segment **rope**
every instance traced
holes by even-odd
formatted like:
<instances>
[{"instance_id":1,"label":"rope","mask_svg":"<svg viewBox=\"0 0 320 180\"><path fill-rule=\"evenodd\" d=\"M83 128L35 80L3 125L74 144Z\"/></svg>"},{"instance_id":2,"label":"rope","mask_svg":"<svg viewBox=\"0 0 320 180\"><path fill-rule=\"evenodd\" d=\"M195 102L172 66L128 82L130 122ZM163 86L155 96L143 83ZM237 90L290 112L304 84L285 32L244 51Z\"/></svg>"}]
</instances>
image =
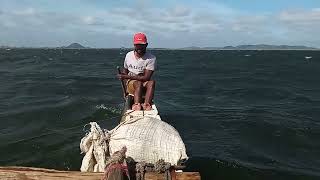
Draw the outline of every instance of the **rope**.
<instances>
[{"instance_id":1,"label":"rope","mask_svg":"<svg viewBox=\"0 0 320 180\"><path fill-rule=\"evenodd\" d=\"M145 169L146 163L144 162L140 162L136 164L136 180L144 180L145 178Z\"/></svg>"},{"instance_id":2,"label":"rope","mask_svg":"<svg viewBox=\"0 0 320 180\"><path fill-rule=\"evenodd\" d=\"M172 179L170 171L171 167L171 164L166 162L162 159L161 159L154 164L154 165L149 163L141 162L136 163L136 180L144 180L145 178L145 172L156 172L160 174L160 173L164 173L165 178L166 180L170 180Z\"/></svg>"},{"instance_id":3,"label":"rope","mask_svg":"<svg viewBox=\"0 0 320 180\"><path fill-rule=\"evenodd\" d=\"M119 163L123 163L125 159L126 155L125 154L127 150L128 149L124 146L120 151L116 151L108 160L106 163L107 166L111 164Z\"/></svg>"},{"instance_id":4,"label":"rope","mask_svg":"<svg viewBox=\"0 0 320 180\"><path fill-rule=\"evenodd\" d=\"M161 159L155 163L154 168L157 173L163 173L170 169L171 165L170 163L166 163L163 159Z\"/></svg>"},{"instance_id":5,"label":"rope","mask_svg":"<svg viewBox=\"0 0 320 180\"><path fill-rule=\"evenodd\" d=\"M116 172L114 171L118 169L122 171L121 172L125 173L128 179L130 179L128 168L126 164L125 159L126 155L125 154L127 150L128 149L124 146L120 151L116 151L108 160L106 163L105 173L103 179L104 180L106 179L107 180L112 174L111 172ZM116 176L120 176L123 174L117 174L119 175L114 174L112 175ZM121 177L116 177L119 179L121 179Z\"/></svg>"},{"instance_id":6,"label":"rope","mask_svg":"<svg viewBox=\"0 0 320 180\"><path fill-rule=\"evenodd\" d=\"M166 162L162 159L159 160L155 163L154 168L157 173L164 173L165 177L166 180L171 180L171 178L172 180L170 171L171 165L171 164Z\"/></svg>"}]
</instances>

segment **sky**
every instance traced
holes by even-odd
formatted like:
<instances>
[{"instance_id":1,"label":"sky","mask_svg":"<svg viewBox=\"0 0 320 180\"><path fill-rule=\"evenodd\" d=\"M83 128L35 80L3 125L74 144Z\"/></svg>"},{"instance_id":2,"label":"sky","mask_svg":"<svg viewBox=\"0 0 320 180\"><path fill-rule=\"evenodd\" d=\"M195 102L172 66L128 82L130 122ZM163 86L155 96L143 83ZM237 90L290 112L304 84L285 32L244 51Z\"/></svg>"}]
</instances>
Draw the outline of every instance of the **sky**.
<instances>
[{"instance_id":1,"label":"sky","mask_svg":"<svg viewBox=\"0 0 320 180\"><path fill-rule=\"evenodd\" d=\"M36 47L49 47L66 46L74 42L90 47L103 48L132 47L132 37L135 32L143 32L148 36L149 47L158 48L177 48L193 46L206 47L218 47L251 44L296 45L302 45L320 48L320 0L205 0L157 0L39 0L0 0L0 45Z\"/></svg>"}]
</instances>

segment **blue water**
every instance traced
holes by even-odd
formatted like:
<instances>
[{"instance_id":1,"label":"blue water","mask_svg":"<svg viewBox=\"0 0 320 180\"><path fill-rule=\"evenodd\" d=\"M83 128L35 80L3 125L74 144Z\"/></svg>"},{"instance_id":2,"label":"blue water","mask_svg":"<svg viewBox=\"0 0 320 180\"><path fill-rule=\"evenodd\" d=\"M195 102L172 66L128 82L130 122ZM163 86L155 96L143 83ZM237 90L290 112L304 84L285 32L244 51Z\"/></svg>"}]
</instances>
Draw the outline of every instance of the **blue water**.
<instances>
[{"instance_id":1,"label":"blue water","mask_svg":"<svg viewBox=\"0 0 320 180\"><path fill-rule=\"evenodd\" d=\"M175 127L183 138L190 158L187 164L187 171L200 171L202 179L320 179L320 51L198 51L150 50L157 56L158 68L154 76L156 83L155 101L160 112L162 119ZM10 51L0 48L0 167L13 165L52 168L63 170L79 170L83 155L80 155L79 144L84 134L83 126L91 121L96 121L105 128L111 129L118 123L123 104L120 82L115 78L117 66L122 66L126 51L117 49L62 50L58 49L14 49ZM312 59L305 59L305 56L312 56Z\"/></svg>"}]
</instances>

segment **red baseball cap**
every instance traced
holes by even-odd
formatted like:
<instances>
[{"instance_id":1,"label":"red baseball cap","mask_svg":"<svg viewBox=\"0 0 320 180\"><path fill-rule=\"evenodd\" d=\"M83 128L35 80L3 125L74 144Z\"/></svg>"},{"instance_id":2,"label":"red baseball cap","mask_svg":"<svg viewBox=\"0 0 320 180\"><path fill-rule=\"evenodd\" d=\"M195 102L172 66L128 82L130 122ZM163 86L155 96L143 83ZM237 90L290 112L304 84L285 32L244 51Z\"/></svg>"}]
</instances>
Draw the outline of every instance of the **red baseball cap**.
<instances>
[{"instance_id":1,"label":"red baseball cap","mask_svg":"<svg viewBox=\"0 0 320 180\"><path fill-rule=\"evenodd\" d=\"M147 44L147 38L145 34L140 32L138 33L136 33L133 38L133 44Z\"/></svg>"}]
</instances>

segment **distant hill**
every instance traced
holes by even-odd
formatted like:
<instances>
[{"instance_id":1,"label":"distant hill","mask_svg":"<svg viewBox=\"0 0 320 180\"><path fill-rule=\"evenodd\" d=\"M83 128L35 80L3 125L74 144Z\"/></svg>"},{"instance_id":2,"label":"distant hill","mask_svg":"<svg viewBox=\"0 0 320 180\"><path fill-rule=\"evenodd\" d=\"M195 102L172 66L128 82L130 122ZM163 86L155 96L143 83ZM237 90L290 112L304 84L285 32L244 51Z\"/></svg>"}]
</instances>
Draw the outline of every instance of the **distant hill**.
<instances>
[{"instance_id":1,"label":"distant hill","mask_svg":"<svg viewBox=\"0 0 320 180\"><path fill-rule=\"evenodd\" d=\"M179 49L186 50L317 50L317 48L310 47L304 46L298 46L280 45L270 45L262 44L259 44L255 45L244 45L234 46L216 47L189 47L181 48Z\"/></svg>"},{"instance_id":2,"label":"distant hill","mask_svg":"<svg viewBox=\"0 0 320 180\"><path fill-rule=\"evenodd\" d=\"M312 49L316 49L316 48L304 46L298 46L280 45L273 45L260 44L256 45L240 45L235 47L231 46L222 48L224 49L228 49L243 50L303 50Z\"/></svg>"},{"instance_id":3,"label":"distant hill","mask_svg":"<svg viewBox=\"0 0 320 180\"><path fill-rule=\"evenodd\" d=\"M72 49L81 49L88 48L90 47L85 47L78 43L73 43L68 46L64 46L61 48Z\"/></svg>"},{"instance_id":4,"label":"distant hill","mask_svg":"<svg viewBox=\"0 0 320 180\"><path fill-rule=\"evenodd\" d=\"M203 48L195 46L192 46L188 47L181 48L179 49L184 49L189 50L190 49L195 50L199 50L203 49Z\"/></svg>"}]
</instances>

